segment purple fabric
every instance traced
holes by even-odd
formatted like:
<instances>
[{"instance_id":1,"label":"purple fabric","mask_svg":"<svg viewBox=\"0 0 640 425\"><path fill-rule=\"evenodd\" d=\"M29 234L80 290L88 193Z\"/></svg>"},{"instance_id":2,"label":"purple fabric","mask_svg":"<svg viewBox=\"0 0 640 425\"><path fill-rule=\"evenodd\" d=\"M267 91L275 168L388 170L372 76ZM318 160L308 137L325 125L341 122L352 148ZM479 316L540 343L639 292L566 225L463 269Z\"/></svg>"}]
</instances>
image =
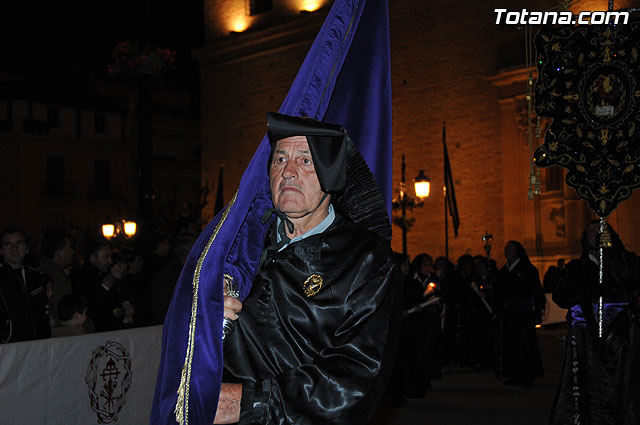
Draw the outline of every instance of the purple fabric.
<instances>
[{"instance_id":1,"label":"purple fabric","mask_svg":"<svg viewBox=\"0 0 640 425\"><path fill-rule=\"evenodd\" d=\"M621 312L626 309L629 305L628 303L603 303L603 322L605 326L611 323L617 316ZM580 305L576 305L570 309L572 319L571 326L586 326L586 320ZM598 319L598 304L593 304L593 309L596 319Z\"/></svg>"},{"instance_id":2,"label":"purple fabric","mask_svg":"<svg viewBox=\"0 0 640 425\"><path fill-rule=\"evenodd\" d=\"M344 126L365 158L378 182L390 212L391 186L391 108L388 13L386 0L336 0L308 54L279 112L291 115L308 116ZM210 425L214 419L222 376L222 353L221 326L223 314L222 282L224 273L230 274L238 284L242 300L248 295L258 265L268 225L261 222L262 214L271 204L266 166L271 149L266 135L242 177L237 196L202 265L197 300L197 311L191 375L188 387L188 408L189 425ZM192 306L194 272L197 262L223 215L224 210L209 223L194 245L178 280L164 324L162 349L150 424L175 424L174 410L187 348Z\"/></svg>"}]
</instances>

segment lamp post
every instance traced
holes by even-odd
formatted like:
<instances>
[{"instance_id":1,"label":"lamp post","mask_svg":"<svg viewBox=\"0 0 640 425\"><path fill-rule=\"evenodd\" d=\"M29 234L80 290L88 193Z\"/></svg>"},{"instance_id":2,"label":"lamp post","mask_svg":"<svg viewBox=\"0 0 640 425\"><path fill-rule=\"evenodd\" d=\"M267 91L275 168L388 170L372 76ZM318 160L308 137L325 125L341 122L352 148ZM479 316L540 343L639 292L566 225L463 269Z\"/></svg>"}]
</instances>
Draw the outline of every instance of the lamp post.
<instances>
[{"instance_id":1,"label":"lamp post","mask_svg":"<svg viewBox=\"0 0 640 425\"><path fill-rule=\"evenodd\" d=\"M414 179L414 188L417 199L417 201L406 193L405 168L405 157L402 153L401 176L401 181L398 196L392 200L392 209L400 209L401 215L399 220L394 219L394 223L401 227L402 231L402 253L407 256L407 232L414 219L408 220L406 216L406 209L412 210L415 207L422 207L424 204L424 199L429 196L430 188L430 179L424 174L424 170L420 170L419 174Z\"/></svg>"},{"instance_id":2,"label":"lamp post","mask_svg":"<svg viewBox=\"0 0 640 425\"><path fill-rule=\"evenodd\" d=\"M111 239L118 236L118 235L123 234L128 238L132 238L136 234L137 228L137 223L133 221L125 220L120 220L113 223L106 223L101 226L103 236L107 239Z\"/></svg>"}]
</instances>

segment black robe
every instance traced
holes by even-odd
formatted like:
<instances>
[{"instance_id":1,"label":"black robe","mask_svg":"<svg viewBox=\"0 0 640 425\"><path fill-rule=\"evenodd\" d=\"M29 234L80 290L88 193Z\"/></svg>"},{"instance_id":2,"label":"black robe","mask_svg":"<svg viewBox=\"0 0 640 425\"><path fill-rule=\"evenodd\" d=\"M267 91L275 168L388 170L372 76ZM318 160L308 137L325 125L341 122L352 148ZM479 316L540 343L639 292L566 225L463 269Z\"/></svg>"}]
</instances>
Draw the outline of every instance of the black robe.
<instances>
[{"instance_id":1,"label":"black robe","mask_svg":"<svg viewBox=\"0 0 640 425\"><path fill-rule=\"evenodd\" d=\"M337 214L335 220L325 232L308 237L270 255L257 276L233 332L224 343L224 382L238 382L243 383L240 424L365 424L383 395L393 362L399 329L401 297L397 283L399 272L393 265L390 248L386 242L349 222Z\"/></svg>"},{"instance_id":2,"label":"black robe","mask_svg":"<svg viewBox=\"0 0 640 425\"><path fill-rule=\"evenodd\" d=\"M553 299L560 307L569 309L569 330L566 343L564 364L560 382L551 413L550 423L554 425L574 424L587 425L628 425L640 423L640 329L637 317L637 301L640 287L638 257L618 246L618 250L605 250L603 285L599 284L599 267L585 254L579 259L570 262L561 274L553 294ZM598 303L601 293L605 304L618 304L617 310L604 316L603 338L598 337L598 317L593 305Z\"/></svg>"},{"instance_id":3,"label":"black robe","mask_svg":"<svg viewBox=\"0 0 640 425\"><path fill-rule=\"evenodd\" d=\"M543 368L535 326L540 323L541 313L545 306L546 302L539 279L538 271L535 266L521 259L519 263L511 270L505 265L498 273L495 291L500 320L499 363L498 375L508 383L523 384L531 384L536 377L542 376Z\"/></svg>"}]
</instances>

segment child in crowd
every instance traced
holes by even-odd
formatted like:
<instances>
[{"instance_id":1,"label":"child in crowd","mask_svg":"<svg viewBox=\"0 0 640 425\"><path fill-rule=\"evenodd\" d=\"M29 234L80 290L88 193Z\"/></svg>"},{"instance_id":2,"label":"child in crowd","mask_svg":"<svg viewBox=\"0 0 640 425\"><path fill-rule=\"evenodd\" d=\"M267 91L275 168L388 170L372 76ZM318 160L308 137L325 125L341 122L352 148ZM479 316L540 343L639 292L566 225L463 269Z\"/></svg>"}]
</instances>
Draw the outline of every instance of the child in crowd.
<instances>
[{"instance_id":1,"label":"child in crowd","mask_svg":"<svg viewBox=\"0 0 640 425\"><path fill-rule=\"evenodd\" d=\"M62 297L58 304L58 312L60 321L52 330L52 337L62 337L67 336L82 335L86 333L85 329L83 327L87 319L87 302L83 297L73 294L69 294Z\"/></svg>"}]
</instances>

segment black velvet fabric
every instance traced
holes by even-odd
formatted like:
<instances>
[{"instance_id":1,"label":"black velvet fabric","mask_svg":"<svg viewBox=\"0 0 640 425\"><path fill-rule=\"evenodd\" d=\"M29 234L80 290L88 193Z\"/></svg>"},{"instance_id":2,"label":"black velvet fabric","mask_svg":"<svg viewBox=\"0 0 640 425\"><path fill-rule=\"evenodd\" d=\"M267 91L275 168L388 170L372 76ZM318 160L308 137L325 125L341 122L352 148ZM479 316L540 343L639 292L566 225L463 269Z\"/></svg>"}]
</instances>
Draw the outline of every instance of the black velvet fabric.
<instances>
[{"instance_id":1,"label":"black velvet fabric","mask_svg":"<svg viewBox=\"0 0 640 425\"><path fill-rule=\"evenodd\" d=\"M334 222L326 231L294 243L279 252L270 252L246 299L234 332L224 344L224 382L239 382L243 384L240 424L365 424L372 415L384 392L395 354L400 319L401 297L398 271L393 265L388 244L383 239L360 228L337 214ZM322 285L317 293L308 297L304 292L305 282L313 273L322 277Z\"/></svg>"},{"instance_id":2,"label":"black velvet fabric","mask_svg":"<svg viewBox=\"0 0 640 425\"><path fill-rule=\"evenodd\" d=\"M569 309L579 304L587 320L579 326L571 326L567 336L565 356L561 378L550 416L550 423L554 425L574 424L587 425L628 425L640 423L640 329L637 314L637 307L640 283L640 264L637 256L625 250L616 234L612 234L614 247L604 251L604 284L599 284L599 269L595 262L590 260L586 251L580 259L571 261L561 275L553 294L553 299L560 307ZM628 307L612 318L606 318L602 338L598 337L597 315L593 311L593 304L597 304L601 294L605 303L628 303Z\"/></svg>"}]
</instances>

